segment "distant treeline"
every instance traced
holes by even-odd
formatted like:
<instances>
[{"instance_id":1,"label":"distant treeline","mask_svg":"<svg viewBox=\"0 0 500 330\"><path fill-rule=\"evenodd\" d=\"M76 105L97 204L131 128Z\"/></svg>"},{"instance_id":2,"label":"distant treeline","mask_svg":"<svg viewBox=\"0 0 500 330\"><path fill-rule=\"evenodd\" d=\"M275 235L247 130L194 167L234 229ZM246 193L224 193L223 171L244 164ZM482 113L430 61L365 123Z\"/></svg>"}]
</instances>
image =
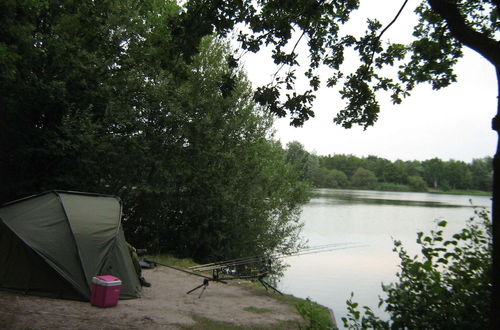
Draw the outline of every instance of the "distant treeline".
<instances>
[{"instance_id":1,"label":"distant treeline","mask_svg":"<svg viewBox=\"0 0 500 330\"><path fill-rule=\"evenodd\" d=\"M479 159L475 159L470 163L454 160L444 161L438 158L421 161L409 161L397 160L393 162L389 160L375 156L359 157L352 155L339 154L324 156L320 156L308 153L300 143L295 141L287 144L287 154L288 160L302 175L302 180L308 181L317 188L346 188L409 191L425 191L476 190L489 192L492 188L492 182L493 166L491 157L486 157Z\"/></svg>"}]
</instances>

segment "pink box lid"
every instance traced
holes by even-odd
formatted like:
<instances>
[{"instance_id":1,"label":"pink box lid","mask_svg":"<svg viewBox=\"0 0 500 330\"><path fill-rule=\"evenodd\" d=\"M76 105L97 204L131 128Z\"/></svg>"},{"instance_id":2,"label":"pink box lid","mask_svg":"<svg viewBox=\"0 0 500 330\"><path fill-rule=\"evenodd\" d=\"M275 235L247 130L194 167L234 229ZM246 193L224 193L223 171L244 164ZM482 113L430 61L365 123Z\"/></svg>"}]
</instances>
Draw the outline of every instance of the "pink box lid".
<instances>
[{"instance_id":1,"label":"pink box lid","mask_svg":"<svg viewBox=\"0 0 500 330\"><path fill-rule=\"evenodd\" d=\"M118 278L114 276L110 275L99 275L101 276L96 276L92 278L92 283L98 284L104 286L110 286L121 285L121 280Z\"/></svg>"}]
</instances>

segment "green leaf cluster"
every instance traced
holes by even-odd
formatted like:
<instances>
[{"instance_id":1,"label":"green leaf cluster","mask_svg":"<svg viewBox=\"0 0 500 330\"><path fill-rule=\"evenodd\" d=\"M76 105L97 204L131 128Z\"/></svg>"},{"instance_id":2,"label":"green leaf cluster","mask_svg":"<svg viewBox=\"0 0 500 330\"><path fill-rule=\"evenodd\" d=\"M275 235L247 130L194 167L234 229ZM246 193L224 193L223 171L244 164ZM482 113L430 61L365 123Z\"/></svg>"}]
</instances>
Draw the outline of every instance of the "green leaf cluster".
<instances>
[{"instance_id":1,"label":"green leaf cluster","mask_svg":"<svg viewBox=\"0 0 500 330\"><path fill-rule=\"evenodd\" d=\"M314 115L313 107L314 93L321 85L320 75L329 88L341 83L340 94L346 102L345 106L337 115L334 122L348 128L357 125L367 128L377 120L380 108L378 91L387 91L394 103L401 103L419 83L429 83L435 89L443 88L457 80L452 68L463 54L462 46L468 46L485 57L498 68L500 64L498 33L498 3L490 0L472 1L441 1L435 0L419 1L416 5L415 12L420 19L414 27L413 40L405 44L384 40L384 33L398 21L401 11L408 10L407 1L402 2L402 6L393 8L394 18L391 23L368 19L365 32L359 36L347 33L343 27L360 5L360 0L335 1L298 0L294 1L278 0L253 1L249 0L206 1L190 0L185 7L187 16L196 15L207 25L206 29L225 35L237 29L237 40L244 51L257 52L265 47L272 47L272 58L278 67L272 82L257 89L255 99L279 117L290 116L291 125L299 126ZM353 50L357 56L357 68L348 72L344 66L345 54ZM303 74L310 85L300 90L295 83L300 67L308 67ZM305 63L298 59L298 50L301 44L307 44L309 55ZM384 70L392 66L397 70Z\"/></svg>"},{"instance_id":2,"label":"green leaf cluster","mask_svg":"<svg viewBox=\"0 0 500 330\"><path fill-rule=\"evenodd\" d=\"M463 230L448 238L442 233L448 222L442 220L437 222L437 228L428 234L418 233L417 242L420 247L420 255L410 256L400 241L394 241L394 251L398 254L401 261L400 270L396 275L398 279L396 283L381 286L388 297L380 299L379 307L383 306L390 316L390 321L381 321L369 307L364 307L364 314L357 310L357 304L352 301L353 297L347 302L349 315L343 319L345 326L350 329L413 329L417 328L434 329L484 329L489 327L489 309L491 297L492 269L492 232L488 212L483 209L476 209L476 215L469 220Z\"/></svg>"},{"instance_id":3,"label":"green leaf cluster","mask_svg":"<svg viewBox=\"0 0 500 330\"><path fill-rule=\"evenodd\" d=\"M120 196L124 206L123 225L128 239L137 247L148 247L153 253L168 252L202 261L292 250L299 244L298 234L302 226L297 219L301 204L307 200L308 186L298 180L299 173L286 162L286 156L280 145L272 140L272 118L254 103L251 87L242 71L231 59L231 52L227 43L214 37L206 37L212 30L171 1L83 1L66 0L57 2L45 1L5 1L0 4L0 135L0 201L6 201L52 189L60 189L106 193Z\"/></svg>"}]
</instances>

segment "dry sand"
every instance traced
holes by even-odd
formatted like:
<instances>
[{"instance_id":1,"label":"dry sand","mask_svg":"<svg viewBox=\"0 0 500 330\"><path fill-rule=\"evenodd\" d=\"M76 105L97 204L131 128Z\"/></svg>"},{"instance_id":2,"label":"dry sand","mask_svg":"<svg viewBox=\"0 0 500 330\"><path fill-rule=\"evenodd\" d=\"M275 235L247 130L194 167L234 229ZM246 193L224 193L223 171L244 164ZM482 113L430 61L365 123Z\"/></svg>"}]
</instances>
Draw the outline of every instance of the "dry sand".
<instances>
[{"instance_id":1,"label":"dry sand","mask_svg":"<svg viewBox=\"0 0 500 330\"><path fill-rule=\"evenodd\" d=\"M199 297L200 289L188 295L185 293L203 282L201 278L163 267L144 271L144 277L153 284L151 288L143 288L141 299L121 300L116 307L104 308L95 307L86 302L82 302L27 296L0 291L0 329L179 329L181 325L196 325L193 315L249 327L260 326L269 326L284 321L292 321L289 328L297 327L301 319L293 307L276 299L265 291L261 294L253 290L249 290L236 283L224 284L211 282L200 299ZM252 312L256 308L263 309L264 313ZM244 308L252 307L249 311Z\"/></svg>"}]
</instances>

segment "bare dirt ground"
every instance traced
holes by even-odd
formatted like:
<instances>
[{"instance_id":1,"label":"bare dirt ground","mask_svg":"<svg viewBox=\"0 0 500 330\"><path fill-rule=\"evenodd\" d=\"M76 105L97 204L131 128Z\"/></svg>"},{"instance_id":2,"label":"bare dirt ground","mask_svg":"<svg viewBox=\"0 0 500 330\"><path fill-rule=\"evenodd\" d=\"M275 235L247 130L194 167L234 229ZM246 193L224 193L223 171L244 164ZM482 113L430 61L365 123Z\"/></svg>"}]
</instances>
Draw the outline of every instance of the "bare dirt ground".
<instances>
[{"instance_id":1,"label":"bare dirt ground","mask_svg":"<svg viewBox=\"0 0 500 330\"><path fill-rule=\"evenodd\" d=\"M193 317L199 316L213 320L227 322L247 327L265 327L288 321L292 329L301 319L294 307L278 300L268 294L246 289L237 283L224 284L211 282L202 296L198 298L200 289L187 296L186 292L202 283L203 279L171 269L161 267L144 271L144 277L153 284L151 288L143 288L141 299L121 300L116 307L105 308L93 307L90 303L28 296L0 291L0 329L163 329L176 329L197 324ZM257 309L264 312L255 313Z\"/></svg>"}]
</instances>

